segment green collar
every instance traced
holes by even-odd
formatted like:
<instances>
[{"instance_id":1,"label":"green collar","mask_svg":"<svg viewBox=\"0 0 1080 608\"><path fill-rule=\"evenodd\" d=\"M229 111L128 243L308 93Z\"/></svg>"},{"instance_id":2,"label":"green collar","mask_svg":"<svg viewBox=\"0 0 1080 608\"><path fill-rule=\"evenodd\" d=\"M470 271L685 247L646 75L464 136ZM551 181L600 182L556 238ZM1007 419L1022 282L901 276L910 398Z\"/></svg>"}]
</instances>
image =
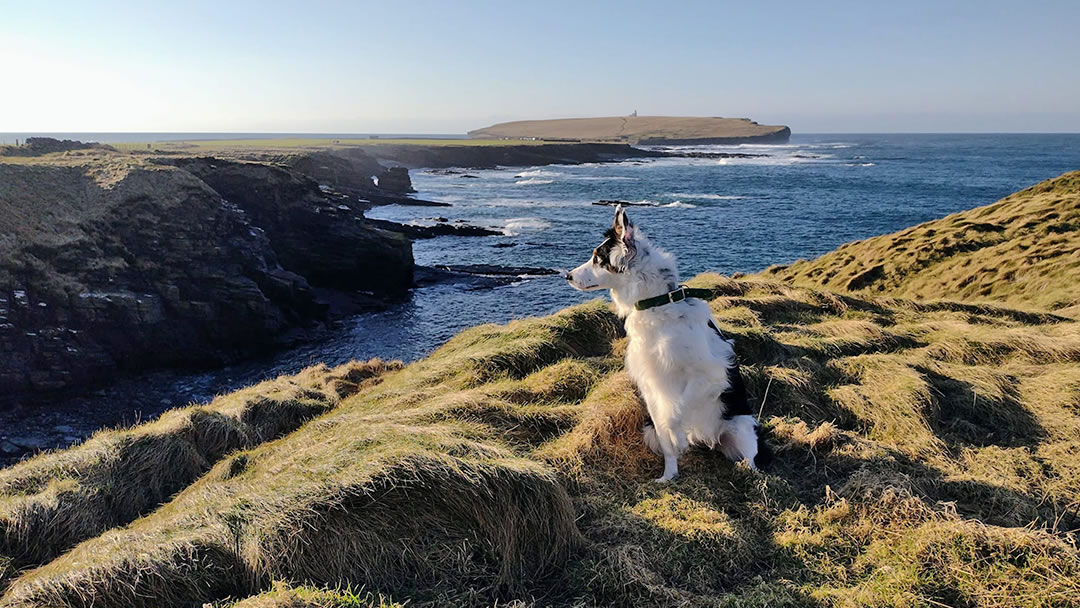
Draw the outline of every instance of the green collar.
<instances>
[{"instance_id":1,"label":"green collar","mask_svg":"<svg viewBox=\"0 0 1080 608\"><path fill-rule=\"evenodd\" d=\"M714 295L713 291L709 289L705 289L689 288L685 286L681 286L677 289L658 296L640 300L635 303L635 309L639 311L671 303L682 301L688 298L708 298Z\"/></svg>"}]
</instances>

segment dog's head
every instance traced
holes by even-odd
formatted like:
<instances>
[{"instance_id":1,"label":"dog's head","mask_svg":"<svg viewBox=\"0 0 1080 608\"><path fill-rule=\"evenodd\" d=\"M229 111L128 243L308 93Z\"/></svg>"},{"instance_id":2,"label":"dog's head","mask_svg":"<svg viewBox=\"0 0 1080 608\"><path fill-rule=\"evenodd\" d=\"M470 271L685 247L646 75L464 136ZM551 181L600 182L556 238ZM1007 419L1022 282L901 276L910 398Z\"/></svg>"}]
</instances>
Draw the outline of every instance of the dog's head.
<instances>
[{"instance_id":1,"label":"dog's head","mask_svg":"<svg viewBox=\"0 0 1080 608\"><path fill-rule=\"evenodd\" d=\"M617 288L637 256L638 247L635 228L628 218L621 204L616 209L612 227L605 232L603 241L593 250L591 258L583 264L564 276L573 288L583 291Z\"/></svg>"}]
</instances>

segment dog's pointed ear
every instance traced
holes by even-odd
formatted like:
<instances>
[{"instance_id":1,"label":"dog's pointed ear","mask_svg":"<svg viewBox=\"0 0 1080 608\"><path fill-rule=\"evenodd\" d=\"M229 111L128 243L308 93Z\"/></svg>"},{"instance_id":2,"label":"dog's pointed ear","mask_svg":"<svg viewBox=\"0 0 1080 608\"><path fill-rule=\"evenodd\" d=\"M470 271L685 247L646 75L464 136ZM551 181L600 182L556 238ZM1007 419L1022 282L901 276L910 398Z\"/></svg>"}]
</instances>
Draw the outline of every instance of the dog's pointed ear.
<instances>
[{"instance_id":1,"label":"dog's pointed ear","mask_svg":"<svg viewBox=\"0 0 1080 608\"><path fill-rule=\"evenodd\" d=\"M634 244L633 225L630 221L623 206L619 204L616 208L613 224L613 229L619 241L630 249Z\"/></svg>"}]
</instances>

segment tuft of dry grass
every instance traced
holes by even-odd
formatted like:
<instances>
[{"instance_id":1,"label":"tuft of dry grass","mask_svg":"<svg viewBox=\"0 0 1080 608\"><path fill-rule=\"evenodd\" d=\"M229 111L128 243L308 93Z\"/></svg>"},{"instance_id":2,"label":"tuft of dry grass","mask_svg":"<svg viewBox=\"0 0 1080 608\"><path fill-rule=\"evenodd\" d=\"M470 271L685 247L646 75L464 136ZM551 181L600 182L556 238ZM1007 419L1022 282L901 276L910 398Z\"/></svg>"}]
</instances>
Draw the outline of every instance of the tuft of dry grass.
<instances>
[{"instance_id":1,"label":"tuft of dry grass","mask_svg":"<svg viewBox=\"0 0 1080 608\"><path fill-rule=\"evenodd\" d=\"M883 293L908 298L991 302L1050 310L1071 310L1080 305L1080 212L1080 170L1038 184L986 206L958 213L891 234L847 244L814 260L772 267L762 274L804 285L867 293Z\"/></svg>"}]
</instances>

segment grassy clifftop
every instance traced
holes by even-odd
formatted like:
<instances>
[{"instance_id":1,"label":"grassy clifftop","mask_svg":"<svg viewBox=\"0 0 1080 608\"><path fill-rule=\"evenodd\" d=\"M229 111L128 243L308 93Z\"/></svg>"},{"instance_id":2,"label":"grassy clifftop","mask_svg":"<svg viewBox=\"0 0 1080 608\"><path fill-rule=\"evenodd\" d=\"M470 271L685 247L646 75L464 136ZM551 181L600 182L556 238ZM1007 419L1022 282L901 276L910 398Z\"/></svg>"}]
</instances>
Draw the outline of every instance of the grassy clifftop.
<instances>
[{"instance_id":1,"label":"grassy clifftop","mask_svg":"<svg viewBox=\"0 0 1080 608\"><path fill-rule=\"evenodd\" d=\"M869 605L1058 606L1080 598L1080 553L1075 545L1080 479L1080 324L1062 317L992 306L844 295L757 278L734 280L706 274L692 284L713 289L712 307L724 332L735 338L751 398L760 409L779 452L778 466L763 474L732 465L717 453L695 450L685 457L680 478L668 487L651 484L661 464L641 443L642 406L621 366L620 323L602 301L578 306L550 317L466 330L429 357L402 369L382 366L304 372L132 430L104 432L80 447L30 460L0 472L0 559L4 606L189 606L207 602L238 606L503 605L518 599L523 605L856 606ZM287 410L300 429L250 430L277 416L275 403L299 401ZM127 446L162 436L160 446L135 459ZM189 422L221 411L220 427ZM122 517L111 513L115 505L131 505ZM162 490L158 477L177 482Z\"/></svg>"},{"instance_id":2,"label":"grassy clifftop","mask_svg":"<svg viewBox=\"0 0 1080 608\"><path fill-rule=\"evenodd\" d=\"M1057 310L1080 306L1080 171L1074 171L1025 189L992 204L952 215L891 234L847 244L817 259L768 269L764 274L796 283L866 293L880 293L919 299L942 298L997 302L1018 306Z\"/></svg>"}]
</instances>

